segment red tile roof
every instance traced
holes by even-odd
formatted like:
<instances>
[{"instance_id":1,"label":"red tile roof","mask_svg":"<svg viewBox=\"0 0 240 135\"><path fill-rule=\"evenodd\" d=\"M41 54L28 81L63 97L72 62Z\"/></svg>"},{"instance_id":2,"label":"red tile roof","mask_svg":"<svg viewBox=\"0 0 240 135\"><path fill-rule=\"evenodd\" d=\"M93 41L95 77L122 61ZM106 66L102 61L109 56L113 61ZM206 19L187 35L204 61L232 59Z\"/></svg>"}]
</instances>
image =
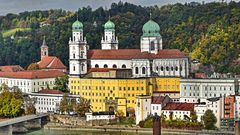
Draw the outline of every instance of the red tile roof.
<instances>
[{"instance_id":1,"label":"red tile roof","mask_svg":"<svg viewBox=\"0 0 240 135\"><path fill-rule=\"evenodd\" d=\"M194 103L167 103L165 107L164 106L162 110L175 110L186 111L190 111L194 110Z\"/></svg>"},{"instance_id":2,"label":"red tile roof","mask_svg":"<svg viewBox=\"0 0 240 135\"><path fill-rule=\"evenodd\" d=\"M10 72L23 71L24 70L21 66L17 65L10 65L6 66L0 66L0 72Z\"/></svg>"},{"instance_id":3,"label":"red tile roof","mask_svg":"<svg viewBox=\"0 0 240 135\"><path fill-rule=\"evenodd\" d=\"M204 73L195 73L195 78L207 78L207 75Z\"/></svg>"},{"instance_id":4,"label":"red tile roof","mask_svg":"<svg viewBox=\"0 0 240 135\"><path fill-rule=\"evenodd\" d=\"M152 104L161 104L165 98L164 96L153 96L152 99Z\"/></svg>"},{"instance_id":5,"label":"red tile roof","mask_svg":"<svg viewBox=\"0 0 240 135\"><path fill-rule=\"evenodd\" d=\"M143 59L141 58L147 59L160 58L158 59L165 58L187 58L187 56L182 52L176 49L167 49L161 50L157 53L159 54L153 54L145 52L141 52L141 50L139 49L120 49L118 50L92 50L88 51L88 55L87 53L89 59Z\"/></svg>"},{"instance_id":6,"label":"red tile roof","mask_svg":"<svg viewBox=\"0 0 240 135\"><path fill-rule=\"evenodd\" d=\"M65 75L64 74L63 72L56 70L51 70L47 71L43 70L34 70L30 71L26 71L10 72L0 72L0 77L13 78L26 79L30 79L45 78L53 78L61 76Z\"/></svg>"},{"instance_id":7,"label":"red tile roof","mask_svg":"<svg viewBox=\"0 0 240 135\"><path fill-rule=\"evenodd\" d=\"M61 60L54 56L46 56L42 58L41 61L38 62L37 64L38 64L40 69L66 69L66 67L61 61Z\"/></svg>"},{"instance_id":8,"label":"red tile roof","mask_svg":"<svg viewBox=\"0 0 240 135\"><path fill-rule=\"evenodd\" d=\"M91 68L87 71L90 72L109 72L111 70L115 70L112 68Z\"/></svg>"},{"instance_id":9,"label":"red tile roof","mask_svg":"<svg viewBox=\"0 0 240 135\"><path fill-rule=\"evenodd\" d=\"M57 90L44 89L42 90L41 90L37 93L46 94L64 94L64 92Z\"/></svg>"}]
</instances>

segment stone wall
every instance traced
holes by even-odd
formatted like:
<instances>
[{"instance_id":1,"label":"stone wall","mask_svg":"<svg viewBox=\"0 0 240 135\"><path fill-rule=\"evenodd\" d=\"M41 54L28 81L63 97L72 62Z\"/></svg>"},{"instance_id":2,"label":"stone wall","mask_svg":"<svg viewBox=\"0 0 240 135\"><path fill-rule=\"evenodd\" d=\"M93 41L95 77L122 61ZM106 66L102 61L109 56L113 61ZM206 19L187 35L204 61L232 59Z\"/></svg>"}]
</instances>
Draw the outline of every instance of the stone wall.
<instances>
[{"instance_id":1,"label":"stone wall","mask_svg":"<svg viewBox=\"0 0 240 135\"><path fill-rule=\"evenodd\" d=\"M53 114L55 115L50 115L50 122L55 123L60 123L65 125L80 126L100 126L112 124L116 123L116 120L98 120L86 121L85 117L72 116L66 115L57 115Z\"/></svg>"}]
</instances>

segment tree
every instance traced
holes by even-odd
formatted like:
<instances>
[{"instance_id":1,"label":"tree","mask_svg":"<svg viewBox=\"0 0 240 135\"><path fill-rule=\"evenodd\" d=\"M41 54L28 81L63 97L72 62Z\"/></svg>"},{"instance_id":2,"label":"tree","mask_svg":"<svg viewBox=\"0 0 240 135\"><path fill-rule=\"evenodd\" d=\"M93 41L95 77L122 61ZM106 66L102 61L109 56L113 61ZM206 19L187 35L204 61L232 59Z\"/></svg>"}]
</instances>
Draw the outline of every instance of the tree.
<instances>
[{"instance_id":1,"label":"tree","mask_svg":"<svg viewBox=\"0 0 240 135\"><path fill-rule=\"evenodd\" d=\"M61 113L68 113L68 107L69 109L68 105L68 101L67 96L68 98L67 94L64 94L64 95L60 103L60 107L59 108Z\"/></svg>"},{"instance_id":2,"label":"tree","mask_svg":"<svg viewBox=\"0 0 240 135\"><path fill-rule=\"evenodd\" d=\"M192 122L197 122L197 117L198 119L196 112L195 111L191 111L190 113L190 117Z\"/></svg>"},{"instance_id":3,"label":"tree","mask_svg":"<svg viewBox=\"0 0 240 135\"><path fill-rule=\"evenodd\" d=\"M85 113L90 112L92 111L90 103L90 100L86 99L82 97L80 98L80 102L76 104L76 108L75 109L78 115L82 117L85 116Z\"/></svg>"},{"instance_id":4,"label":"tree","mask_svg":"<svg viewBox=\"0 0 240 135\"><path fill-rule=\"evenodd\" d=\"M27 68L27 70L38 70L39 69L39 65L36 63L31 63Z\"/></svg>"},{"instance_id":5,"label":"tree","mask_svg":"<svg viewBox=\"0 0 240 135\"><path fill-rule=\"evenodd\" d=\"M0 97L0 116L3 117L15 117L21 115L22 110L21 108L23 105L23 100L21 95L18 95L21 93L11 92L8 90L10 89L5 89L1 92Z\"/></svg>"},{"instance_id":6,"label":"tree","mask_svg":"<svg viewBox=\"0 0 240 135\"><path fill-rule=\"evenodd\" d=\"M205 129L209 130L213 130L216 129L215 125L217 121L217 119L212 110L208 110L204 113L203 118L203 120L205 128Z\"/></svg>"},{"instance_id":7,"label":"tree","mask_svg":"<svg viewBox=\"0 0 240 135\"><path fill-rule=\"evenodd\" d=\"M63 76L55 78L55 85L54 89L59 90L63 92L68 92L69 91L68 88L68 76L66 75Z\"/></svg>"}]
</instances>

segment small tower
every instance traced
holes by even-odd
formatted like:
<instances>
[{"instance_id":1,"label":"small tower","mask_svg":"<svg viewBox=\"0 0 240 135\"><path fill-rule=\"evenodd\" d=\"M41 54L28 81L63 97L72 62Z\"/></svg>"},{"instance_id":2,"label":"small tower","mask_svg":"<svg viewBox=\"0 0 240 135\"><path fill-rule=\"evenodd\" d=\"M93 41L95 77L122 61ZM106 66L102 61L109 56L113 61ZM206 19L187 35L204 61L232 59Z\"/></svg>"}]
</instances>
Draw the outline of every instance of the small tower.
<instances>
[{"instance_id":1,"label":"small tower","mask_svg":"<svg viewBox=\"0 0 240 135\"><path fill-rule=\"evenodd\" d=\"M45 36L44 37L43 42L41 46L41 59L46 56L48 56L48 47L46 43Z\"/></svg>"},{"instance_id":2,"label":"small tower","mask_svg":"<svg viewBox=\"0 0 240 135\"><path fill-rule=\"evenodd\" d=\"M156 22L151 19L151 14L150 16L150 20L146 23L144 25L142 29L143 33L143 35L141 37L141 42L140 40L141 48L141 52L147 52L157 54L160 49L161 51L162 47L162 38L160 34L160 27Z\"/></svg>"},{"instance_id":3,"label":"small tower","mask_svg":"<svg viewBox=\"0 0 240 135\"><path fill-rule=\"evenodd\" d=\"M102 38L101 42L101 46L102 50L117 50L118 48L118 39L115 34L115 25L110 19L109 17L109 20L105 23L104 28L104 36Z\"/></svg>"},{"instance_id":4,"label":"small tower","mask_svg":"<svg viewBox=\"0 0 240 135\"><path fill-rule=\"evenodd\" d=\"M83 38L83 25L80 21L76 20L72 25L72 38L69 39L69 68L70 76L74 77L74 76L78 77L82 75L87 73L87 51L88 47L86 39L87 38Z\"/></svg>"}]
</instances>

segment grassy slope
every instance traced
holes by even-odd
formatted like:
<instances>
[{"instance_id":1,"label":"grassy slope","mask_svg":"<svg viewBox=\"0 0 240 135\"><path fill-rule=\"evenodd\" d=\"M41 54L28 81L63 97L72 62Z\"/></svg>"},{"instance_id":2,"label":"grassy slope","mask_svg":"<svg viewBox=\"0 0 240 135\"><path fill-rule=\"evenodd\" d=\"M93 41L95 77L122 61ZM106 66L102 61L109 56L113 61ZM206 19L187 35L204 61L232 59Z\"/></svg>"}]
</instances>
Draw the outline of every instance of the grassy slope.
<instances>
[{"instance_id":1,"label":"grassy slope","mask_svg":"<svg viewBox=\"0 0 240 135\"><path fill-rule=\"evenodd\" d=\"M15 29L6 30L8 31L3 31L2 34L4 38L7 37L8 37L15 34L17 31L29 31L32 29L30 28L13 28Z\"/></svg>"}]
</instances>

